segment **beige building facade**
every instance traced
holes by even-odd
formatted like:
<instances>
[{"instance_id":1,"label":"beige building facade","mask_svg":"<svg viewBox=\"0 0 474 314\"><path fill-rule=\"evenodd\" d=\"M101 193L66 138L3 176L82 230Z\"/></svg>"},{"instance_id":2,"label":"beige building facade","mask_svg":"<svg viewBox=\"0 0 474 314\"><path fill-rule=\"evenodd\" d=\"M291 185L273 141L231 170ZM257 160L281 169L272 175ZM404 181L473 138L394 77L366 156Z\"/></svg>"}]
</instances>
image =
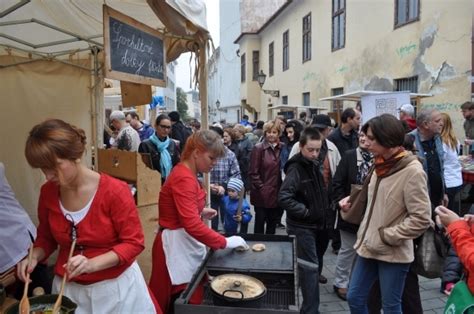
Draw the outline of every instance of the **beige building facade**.
<instances>
[{"instance_id":1,"label":"beige building facade","mask_svg":"<svg viewBox=\"0 0 474 314\"><path fill-rule=\"evenodd\" d=\"M461 137L462 121L460 105L471 98L471 70L472 4L470 0L441 1L437 0L382 0L374 1L352 0L315 1L311 0L286 1L261 28L254 32L242 32L235 42L239 45L241 60L241 100L243 107L259 119L266 120L274 117L277 111L274 107L316 108L325 108L328 113L334 111L334 103L318 100L335 94L366 90L387 91L408 90L412 92L432 94L433 96L419 100L418 108L435 108L451 114L457 133ZM255 76L261 70L267 75L262 89L279 91L278 97L263 92ZM345 106L354 106L354 103L346 102Z\"/></svg>"}]
</instances>

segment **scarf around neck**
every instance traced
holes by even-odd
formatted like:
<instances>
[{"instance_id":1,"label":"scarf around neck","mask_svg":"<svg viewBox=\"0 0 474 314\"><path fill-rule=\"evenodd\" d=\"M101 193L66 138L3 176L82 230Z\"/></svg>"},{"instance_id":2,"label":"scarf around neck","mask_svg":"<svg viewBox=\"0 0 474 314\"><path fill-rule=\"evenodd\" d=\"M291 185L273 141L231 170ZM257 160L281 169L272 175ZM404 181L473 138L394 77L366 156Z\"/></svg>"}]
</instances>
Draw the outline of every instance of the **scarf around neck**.
<instances>
[{"instance_id":1,"label":"scarf around neck","mask_svg":"<svg viewBox=\"0 0 474 314\"><path fill-rule=\"evenodd\" d=\"M403 158L408 155L408 152L402 147L392 155L392 156L386 160L381 156L376 157L375 160L375 170L378 177L382 177L388 174L393 167Z\"/></svg>"},{"instance_id":2,"label":"scarf around neck","mask_svg":"<svg viewBox=\"0 0 474 314\"><path fill-rule=\"evenodd\" d=\"M360 151L362 157L362 161L360 165L359 166L357 174L356 179L357 184L363 184L364 181L366 177L369 173L370 168L372 167L373 161L373 156L369 151L365 150L364 150L359 147L360 148L356 148Z\"/></svg>"},{"instance_id":3,"label":"scarf around neck","mask_svg":"<svg viewBox=\"0 0 474 314\"><path fill-rule=\"evenodd\" d=\"M167 149L171 142L171 139L168 137L166 137L165 141L161 141L156 135L156 133L155 133L149 137L150 141L156 146L158 151L160 154L160 171L163 178L167 178L170 172L172 167L172 163L171 156L168 150Z\"/></svg>"}]
</instances>

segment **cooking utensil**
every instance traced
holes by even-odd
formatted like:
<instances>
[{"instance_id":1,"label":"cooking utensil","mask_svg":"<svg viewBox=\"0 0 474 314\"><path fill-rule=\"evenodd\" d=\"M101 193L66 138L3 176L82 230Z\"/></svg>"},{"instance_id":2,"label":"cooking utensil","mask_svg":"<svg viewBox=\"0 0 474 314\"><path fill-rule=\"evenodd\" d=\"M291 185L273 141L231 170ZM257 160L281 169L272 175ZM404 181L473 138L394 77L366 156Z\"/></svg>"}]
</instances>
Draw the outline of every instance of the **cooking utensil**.
<instances>
[{"instance_id":1,"label":"cooking utensil","mask_svg":"<svg viewBox=\"0 0 474 314\"><path fill-rule=\"evenodd\" d=\"M237 209L236 215L238 216L242 216L242 211L243 201L245 194L245 189L243 186L241 190L239 193L239 197ZM242 222L240 220L238 223L238 229L240 229L241 225ZM238 233L240 233L240 230L238 230Z\"/></svg>"},{"instance_id":2,"label":"cooking utensil","mask_svg":"<svg viewBox=\"0 0 474 314\"><path fill-rule=\"evenodd\" d=\"M30 306L30 311L44 311L44 309L52 309L54 303L57 299L58 295L56 294L52 295L51 293L47 295L38 296L29 298ZM62 299L61 310L62 314L74 314L77 307L77 304L70 300L67 296L63 296ZM5 309L4 314L16 314L20 313L19 310L19 303L17 302L10 306Z\"/></svg>"},{"instance_id":3,"label":"cooking utensil","mask_svg":"<svg viewBox=\"0 0 474 314\"><path fill-rule=\"evenodd\" d=\"M65 270L63 278L61 283L60 290L59 294L53 308L52 313L55 314L59 313L59 312L61 308L62 296L64 291L64 287L67 277L67 273ZM67 261L67 264L71 258L75 248L76 243L76 239L74 238L72 242L71 248L69 254Z\"/></svg>"},{"instance_id":4,"label":"cooking utensil","mask_svg":"<svg viewBox=\"0 0 474 314\"><path fill-rule=\"evenodd\" d=\"M24 287L24 292L21 300L19 304L19 313L22 314L29 314L30 310L30 304L28 298L28 290L30 278L30 274L28 271L28 267L30 266L32 258L33 248L33 244L31 244L28 255L28 262L26 272L27 272Z\"/></svg>"},{"instance_id":5,"label":"cooking utensil","mask_svg":"<svg viewBox=\"0 0 474 314\"><path fill-rule=\"evenodd\" d=\"M263 298L265 296L267 289L261 281L253 277L240 274L224 274L215 277L212 281L210 285L213 296L214 304L217 305L238 307L257 308L261 307Z\"/></svg>"}]
</instances>

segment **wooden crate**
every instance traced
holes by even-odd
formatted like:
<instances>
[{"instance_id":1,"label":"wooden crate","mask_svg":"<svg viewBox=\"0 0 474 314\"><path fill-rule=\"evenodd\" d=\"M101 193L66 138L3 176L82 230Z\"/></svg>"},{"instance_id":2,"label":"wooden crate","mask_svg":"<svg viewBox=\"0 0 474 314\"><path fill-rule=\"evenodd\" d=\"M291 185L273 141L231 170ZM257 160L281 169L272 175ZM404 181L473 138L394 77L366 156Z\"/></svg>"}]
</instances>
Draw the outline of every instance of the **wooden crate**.
<instances>
[{"instance_id":1,"label":"wooden crate","mask_svg":"<svg viewBox=\"0 0 474 314\"><path fill-rule=\"evenodd\" d=\"M159 194L161 187L161 176L159 172L151 169L146 166L142 159L142 156L136 152L131 152L114 149L98 149L98 171L105 173L129 183L135 184L137 190L136 195L136 202L139 207L153 204L157 204Z\"/></svg>"}]
</instances>

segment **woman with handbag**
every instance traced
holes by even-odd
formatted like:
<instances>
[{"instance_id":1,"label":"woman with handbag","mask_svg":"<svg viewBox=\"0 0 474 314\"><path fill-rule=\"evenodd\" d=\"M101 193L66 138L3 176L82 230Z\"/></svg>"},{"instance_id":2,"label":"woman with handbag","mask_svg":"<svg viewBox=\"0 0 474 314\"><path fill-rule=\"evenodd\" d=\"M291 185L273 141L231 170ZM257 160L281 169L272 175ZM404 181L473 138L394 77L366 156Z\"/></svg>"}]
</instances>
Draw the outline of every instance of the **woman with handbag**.
<instances>
[{"instance_id":1,"label":"woman with handbag","mask_svg":"<svg viewBox=\"0 0 474 314\"><path fill-rule=\"evenodd\" d=\"M368 144L364 132L359 132L359 147L345 152L338 166L334 177L332 181L333 201L337 202L350 194L352 184L362 185L373 163L373 156L368 150ZM351 271L356 252L353 247L356 241L359 224L353 224L344 220L339 212L337 223L337 227L340 231L341 239L341 247L337 256L335 274L334 284L333 288L338 297L344 300L347 298L347 291Z\"/></svg>"},{"instance_id":2,"label":"woman with handbag","mask_svg":"<svg viewBox=\"0 0 474 314\"><path fill-rule=\"evenodd\" d=\"M353 269L347 298L352 313L368 313L367 302L371 287L375 280L379 279L382 298L382 306L385 313L402 313L401 298L407 272L411 263L414 259L413 239L418 237L430 226L430 202L427 189L426 176L422 167L417 158L403 148L405 133L401 122L393 116L388 114L384 114L370 120L362 127L362 131L366 134L369 145L369 151L373 153L375 158L375 170L371 175L368 187L366 211L359 229L355 246L358 255ZM340 202L342 209L351 207L347 197Z\"/></svg>"}]
</instances>

